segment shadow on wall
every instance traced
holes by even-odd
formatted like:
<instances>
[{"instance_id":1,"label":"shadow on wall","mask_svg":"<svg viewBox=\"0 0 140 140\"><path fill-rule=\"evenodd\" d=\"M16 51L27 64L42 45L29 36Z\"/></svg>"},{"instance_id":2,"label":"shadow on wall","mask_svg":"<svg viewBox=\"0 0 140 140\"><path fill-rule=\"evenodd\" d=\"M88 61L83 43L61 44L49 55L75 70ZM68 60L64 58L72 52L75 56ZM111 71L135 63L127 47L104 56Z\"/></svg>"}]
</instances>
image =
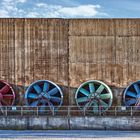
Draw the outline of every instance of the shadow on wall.
<instances>
[{"instance_id":1,"label":"shadow on wall","mask_svg":"<svg viewBox=\"0 0 140 140\"><path fill-rule=\"evenodd\" d=\"M15 92L15 101L13 105L20 105L18 106L22 105L25 105L24 97L26 89L29 87L26 86L18 85L10 84Z\"/></svg>"}]
</instances>

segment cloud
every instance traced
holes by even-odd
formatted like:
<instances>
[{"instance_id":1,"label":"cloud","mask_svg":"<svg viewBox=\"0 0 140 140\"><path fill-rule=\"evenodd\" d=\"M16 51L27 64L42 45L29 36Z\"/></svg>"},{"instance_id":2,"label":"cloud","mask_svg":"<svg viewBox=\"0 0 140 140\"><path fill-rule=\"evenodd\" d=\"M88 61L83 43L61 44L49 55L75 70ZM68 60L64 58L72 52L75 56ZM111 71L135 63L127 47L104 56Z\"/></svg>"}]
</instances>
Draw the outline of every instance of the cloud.
<instances>
[{"instance_id":1,"label":"cloud","mask_svg":"<svg viewBox=\"0 0 140 140\"><path fill-rule=\"evenodd\" d=\"M98 15L102 15L104 13L100 12L101 6L99 5L82 5L71 7L65 7L58 5L50 5L43 3L37 3L36 6L38 7L35 9L39 11L40 9L45 12L42 13L47 13L47 15L49 15L51 17L55 17L68 18L83 17L87 18L90 17L94 17ZM51 11L51 15L50 13ZM43 16L42 14L41 16Z\"/></svg>"},{"instance_id":2,"label":"cloud","mask_svg":"<svg viewBox=\"0 0 140 140\"><path fill-rule=\"evenodd\" d=\"M81 5L83 6L71 7L64 7L58 10L58 14L59 12L61 16L62 15L66 17L92 17L96 16L99 12L98 9L100 9L100 6L98 5Z\"/></svg>"},{"instance_id":3,"label":"cloud","mask_svg":"<svg viewBox=\"0 0 140 140\"><path fill-rule=\"evenodd\" d=\"M76 6L80 5L81 1L81 0L80 1L76 0L59 0L60 3L63 3L68 6Z\"/></svg>"},{"instance_id":4,"label":"cloud","mask_svg":"<svg viewBox=\"0 0 140 140\"><path fill-rule=\"evenodd\" d=\"M9 13L5 10L2 10L1 8L0 13L0 17L9 17Z\"/></svg>"},{"instance_id":5,"label":"cloud","mask_svg":"<svg viewBox=\"0 0 140 140\"><path fill-rule=\"evenodd\" d=\"M28 1L26 0L17 0L17 2L22 3L24 3Z\"/></svg>"},{"instance_id":6,"label":"cloud","mask_svg":"<svg viewBox=\"0 0 140 140\"><path fill-rule=\"evenodd\" d=\"M30 17L35 18L39 16L40 15L36 12L29 12L27 16L28 19Z\"/></svg>"},{"instance_id":7,"label":"cloud","mask_svg":"<svg viewBox=\"0 0 140 140\"><path fill-rule=\"evenodd\" d=\"M29 1L25 0L2 0L1 4L0 5L0 17L17 17L30 18L28 17L35 18L56 18L88 18L100 16L106 16L106 13L103 13L101 12L102 8L100 5L94 5L92 4L84 5L66 6L58 5L43 3L39 2L38 4L35 0L31 2L30 0L30 6L27 6Z\"/></svg>"},{"instance_id":8,"label":"cloud","mask_svg":"<svg viewBox=\"0 0 140 140\"><path fill-rule=\"evenodd\" d=\"M28 0L2 0L1 4L0 5L0 17L20 17L24 14L24 10L23 10L20 8L18 8L18 4L22 4L26 2Z\"/></svg>"},{"instance_id":9,"label":"cloud","mask_svg":"<svg viewBox=\"0 0 140 140\"><path fill-rule=\"evenodd\" d=\"M28 1L26 0L3 0L2 2L6 4L10 4L11 2L11 4L16 3L24 3Z\"/></svg>"}]
</instances>

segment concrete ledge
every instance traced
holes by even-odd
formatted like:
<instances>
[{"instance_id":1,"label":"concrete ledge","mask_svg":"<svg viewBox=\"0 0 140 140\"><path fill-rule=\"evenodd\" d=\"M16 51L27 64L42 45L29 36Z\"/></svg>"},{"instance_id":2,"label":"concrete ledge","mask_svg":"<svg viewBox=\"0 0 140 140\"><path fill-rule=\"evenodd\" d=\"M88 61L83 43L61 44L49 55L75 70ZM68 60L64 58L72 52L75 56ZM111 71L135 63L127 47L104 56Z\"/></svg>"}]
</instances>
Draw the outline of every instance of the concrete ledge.
<instances>
[{"instance_id":1,"label":"concrete ledge","mask_svg":"<svg viewBox=\"0 0 140 140\"><path fill-rule=\"evenodd\" d=\"M118 117L120 116L114 117L106 117L102 116L90 117L69 117L71 118L65 117L56 117L38 116L40 117L34 116L24 116L22 117L18 116L14 116L2 117L1 115L0 120L0 129L2 130L6 129L15 130L31 130L29 129L36 130L41 130L56 129L67 130L71 129L75 130L77 129L102 130L140 130L140 117Z\"/></svg>"}]
</instances>

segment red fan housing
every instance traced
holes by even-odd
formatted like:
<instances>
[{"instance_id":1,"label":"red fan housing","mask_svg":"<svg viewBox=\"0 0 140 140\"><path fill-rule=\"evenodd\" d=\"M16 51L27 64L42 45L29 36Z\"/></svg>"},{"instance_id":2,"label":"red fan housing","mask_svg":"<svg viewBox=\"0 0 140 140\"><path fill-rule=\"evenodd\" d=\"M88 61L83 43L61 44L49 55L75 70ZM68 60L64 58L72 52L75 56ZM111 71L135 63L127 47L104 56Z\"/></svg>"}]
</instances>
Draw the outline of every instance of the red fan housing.
<instances>
[{"instance_id":1,"label":"red fan housing","mask_svg":"<svg viewBox=\"0 0 140 140\"><path fill-rule=\"evenodd\" d=\"M13 89L8 83L4 81L0 81L0 106L9 106L13 105L15 98L15 93Z\"/></svg>"}]
</instances>

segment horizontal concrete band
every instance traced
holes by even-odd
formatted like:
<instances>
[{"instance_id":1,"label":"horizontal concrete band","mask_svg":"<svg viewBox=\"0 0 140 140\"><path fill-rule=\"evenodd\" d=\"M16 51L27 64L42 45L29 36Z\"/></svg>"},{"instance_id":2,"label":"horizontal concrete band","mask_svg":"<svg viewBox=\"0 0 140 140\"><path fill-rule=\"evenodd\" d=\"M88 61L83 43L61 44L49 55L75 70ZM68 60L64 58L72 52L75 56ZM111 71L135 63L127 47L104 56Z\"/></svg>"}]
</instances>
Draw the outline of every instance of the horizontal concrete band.
<instances>
[{"instance_id":1,"label":"horizontal concrete band","mask_svg":"<svg viewBox=\"0 0 140 140\"><path fill-rule=\"evenodd\" d=\"M25 130L29 129L36 130L42 129L40 130L55 129L62 129L66 130L73 129L88 129L93 130L91 129L98 130L140 130L140 117L123 117L119 116L115 117L103 117L105 116L97 117L69 117L71 118L65 117L51 117L41 116L37 117L35 116L29 117L25 116L21 117L15 116L10 116L6 117L0 117L0 128L1 130L5 129L10 130L8 129L15 130Z\"/></svg>"}]
</instances>

